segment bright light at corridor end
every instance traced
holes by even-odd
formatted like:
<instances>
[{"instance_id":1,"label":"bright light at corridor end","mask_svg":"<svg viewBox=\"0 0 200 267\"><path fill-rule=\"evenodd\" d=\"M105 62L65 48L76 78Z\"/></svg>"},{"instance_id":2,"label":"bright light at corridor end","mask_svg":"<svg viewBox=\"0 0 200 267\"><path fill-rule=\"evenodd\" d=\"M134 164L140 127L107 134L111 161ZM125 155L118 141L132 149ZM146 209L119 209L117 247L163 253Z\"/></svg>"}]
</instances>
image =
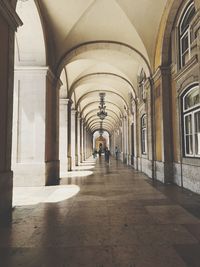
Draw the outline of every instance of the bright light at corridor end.
<instances>
[{"instance_id":1,"label":"bright light at corridor end","mask_svg":"<svg viewBox=\"0 0 200 267\"><path fill-rule=\"evenodd\" d=\"M44 187L46 186L38 187L15 187L13 191L13 206L38 205L36 204L45 203L55 203L63 201L71 198L76 195L77 195L80 190L80 187L76 185L60 185L58 186L52 186Z\"/></svg>"}]
</instances>

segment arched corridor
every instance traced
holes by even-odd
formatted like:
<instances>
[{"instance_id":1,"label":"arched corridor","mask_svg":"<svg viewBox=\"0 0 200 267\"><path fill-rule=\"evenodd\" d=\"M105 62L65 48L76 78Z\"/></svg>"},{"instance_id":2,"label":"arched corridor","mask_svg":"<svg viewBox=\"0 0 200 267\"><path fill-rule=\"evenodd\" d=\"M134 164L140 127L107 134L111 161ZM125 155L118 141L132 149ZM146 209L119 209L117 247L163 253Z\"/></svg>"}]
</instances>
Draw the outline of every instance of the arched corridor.
<instances>
[{"instance_id":1,"label":"arched corridor","mask_svg":"<svg viewBox=\"0 0 200 267\"><path fill-rule=\"evenodd\" d=\"M198 196L187 191L179 190L176 186L170 185L167 188L160 184L151 182L146 176L139 173L112 158L109 166L105 163L104 158L94 160L90 159L83 164L85 170L92 171L91 175L83 176L78 172L71 177L61 179L61 188L68 186L68 194L61 200L63 192L55 193L55 188L46 193L43 189L38 190L34 188L36 195L32 193L29 197L18 199L20 207L16 207L13 213L13 228L0 228L0 250L1 266L27 266L31 267L42 266L54 267L59 266L77 267L82 266L92 267L97 266L109 267L142 266L177 267L198 266L200 260L199 251L200 247L199 243L200 239L199 231L200 219L200 205ZM72 186L78 187L80 191L76 191L72 194Z\"/></svg>"},{"instance_id":2,"label":"arched corridor","mask_svg":"<svg viewBox=\"0 0 200 267\"><path fill-rule=\"evenodd\" d=\"M143 251L145 258L160 266L183 266L191 260L194 267L196 258L195 250L199 248L199 216L198 212L200 192L200 6L200 0L75 0L0 0L0 213L0 225L3 224L2 232L8 257L14 251L8 247L30 247L29 237L35 242L41 241L47 248L49 239L57 249L72 242L71 251L83 251L83 266L86 256L97 259L106 254L109 263L115 266L148 266L147 262L141 262ZM121 247L125 233L129 252L122 250L117 260L117 246ZM160 263L161 258L156 251L158 243L163 247L158 250L166 258L166 262ZM88 229L91 223L102 228L100 233ZM144 241L144 248L135 254L131 252L134 247L140 246ZM25 232L26 213L30 215L30 222ZM89 241L93 247L91 255L85 247ZM134 255L134 261L125 263L129 253ZM48 236L54 225L59 225L53 236ZM103 262L94 264L100 267L110 265ZM111 164L104 165L104 158L108 162L112 157ZM101 224L97 221L102 217L106 222ZM22 238L16 233L19 229L22 233ZM169 231L171 241L165 238ZM157 233L164 236L163 243ZM184 239L179 239L179 229ZM188 247L188 259L184 252ZM95 251L97 244L101 252ZM82 205L85 212L82 219ZM117 230L115 224L122 228ZM80 236L80 244L76 243ZM151 250L146 251L145 246Z\"/></svg>"}]
</instances>

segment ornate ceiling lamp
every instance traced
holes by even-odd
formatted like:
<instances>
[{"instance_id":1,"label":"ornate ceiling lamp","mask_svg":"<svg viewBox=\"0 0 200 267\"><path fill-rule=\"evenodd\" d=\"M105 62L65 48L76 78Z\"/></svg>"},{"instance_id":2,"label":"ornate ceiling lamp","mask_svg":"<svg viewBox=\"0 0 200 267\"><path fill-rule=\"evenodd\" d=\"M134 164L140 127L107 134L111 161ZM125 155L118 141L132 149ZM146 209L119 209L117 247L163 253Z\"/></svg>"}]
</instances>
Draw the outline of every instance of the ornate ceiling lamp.
<instances>
[{"instance_id":1,"label":"ornate ceiling lamp","mask_svg":"<svg viewBox=\"0 0 200 267\"><path fill-rule=\"evenodd\" d=\"M105 110L106 108L104 99L105 97L105 93L101 93L99 94L100 98L100 103L99 108L100 110L97 114L98 117L102 120L104 120L107 115L107 112Z\"/></svg>"}]
</instances>

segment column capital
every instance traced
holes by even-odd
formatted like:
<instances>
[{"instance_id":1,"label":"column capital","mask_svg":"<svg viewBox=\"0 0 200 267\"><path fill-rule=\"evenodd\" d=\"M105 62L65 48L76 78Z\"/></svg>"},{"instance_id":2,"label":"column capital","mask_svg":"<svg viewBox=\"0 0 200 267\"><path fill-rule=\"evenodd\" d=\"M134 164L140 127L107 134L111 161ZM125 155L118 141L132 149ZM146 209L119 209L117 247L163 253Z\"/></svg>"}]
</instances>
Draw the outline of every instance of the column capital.
<instances>
[{"instance_id":1,"label":"column capital","mask_svg":"<svg viewBox=\"0 0 200 267\"><path fill-rule=\"evenodd\" d=\"M152 77L152 79L154 82L160 79L160 77L161 79L163 75L167 75L167 76L171 74L171 66L167 66L161 65L163 66L159 66Z\"/></svg>"},{"instance_id":2,"label":"column capital","mask_svg":"<svg viewBox=\"0 0 200 267\"><path fill-rule=\"evenodd\" d=\"M72 100L67 98L66 101L68 105L72 105L73 103L73 101Z\"/></svg>"},{"instance_id":3,"label":"column capital","mask_svg":"<svg viewBox=\"0 0 200 267\"><path fill-rule=\"evenodd\" d=\"M77 113L77 110L73 108L71 110L71 114L74 115L78 114Z\"/></svg>"},{"instance_id":4,"label":"column capital","mask_svg":"<svg viewBox=\"0 0 200 267\"><path fill-rule=\"evenodd\" d=\"M11 5L11 3L7 0L1 0L0 3L0 12L6 20L10 26L14 31L16 31L18 27L23 25L23 23L14 9Z\"/></svg>"},{"instance_id":5,"label":"column capital","mask_svg":"<svg viewBox=\"0 0 200 267\"><path fill-rule=\"evenodd\" d=\"M81 116L79 111L77 111L77 119L80 120L81 120Z\"/></svg>"}]
</instances>

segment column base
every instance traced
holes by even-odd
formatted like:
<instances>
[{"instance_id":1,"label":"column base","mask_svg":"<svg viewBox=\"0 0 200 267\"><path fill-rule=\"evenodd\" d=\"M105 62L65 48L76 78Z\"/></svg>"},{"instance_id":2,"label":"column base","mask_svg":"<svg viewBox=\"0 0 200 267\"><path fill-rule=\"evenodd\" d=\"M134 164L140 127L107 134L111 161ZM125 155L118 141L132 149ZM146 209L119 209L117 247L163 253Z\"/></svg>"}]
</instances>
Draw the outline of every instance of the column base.
<instances>
[{"instance_id":1,"label":"column base","mask_svg":"<svg viewBox=\"0 0 200 267\"><path fill-rule=\"evenodd\" d=\"M171 162L164 162L164 168L165 178L164 182L167 183L173 183L173 163Z\"/></svg>"},{"instance_id":2,"label":"column base","mask_svg":"<svg viewBox=\"0 0 200 267\"><path fill-rule=\"evenodd\" d=\"M72 171L72 159L69 155L68 158L68 171Z\"/></svg>"},{"instance_id":3,"label":"column base","mask_svg":"<svg viewBox=\"0 0 200 267\"><path fill-rule=\"evenodd\" d=\"M77 154L75 157L75 165L78 166L79 164L79 158Z\"/></svg>"},{"instance_id":4,"label":"column base","mask_svg":"<svg viewBox=\"0 0 200 267\"><path fill-rule=\"evenodd\" d=\"M13 185L13 172L11 171L6 172L0 173L0 224L8 224L12 219L12 203Z\"/></svg>"},{"instance_id":5,"label":"column base","mask_svg":"<svg viewBox=\"0 0 200 267\"><path fill-rule=\"evenodd\" d=\"M14 177L13 182L14 186L19 187L29 187L40 186L51 185L55 185L59 183L59 166L60 162L58 161L48 161L50 162L42 163L25 163L15 164L13 165Z\"/></svg>"},{"instance_id":6,"label":"column base","mask_svg":"<svg viewBox=\"0 0 200 267\"><path fill-rule=\"evenodd\" d=\"M14 164L13 167L14 176L13 181L14 187L16 186L20 186L24 187L29 186L44 186L45 184L45 175L46 171L45 167L45 163L17 163L19 164Z\"/></svg>"},{"instance_id":7,"label":"column base","mask_svg":"<svg viewBox=\"0 0 200 267\"><path fill-rule=\"evenodd\" d=\"M173 181L173 165L172 163L162 162L156 161L155 164L155 172L156 180L158 180L163 183L165 184L170 183L174 182Z\"/></svg>"},{"instance_id":8,"label":"column base","mask_svg":"<svg viewBox=\"0 0 200 267\"><path fill-rule=\"evenodd\" d=\"M83 156L81 152L80 154L80 163L84 162L83 161Z\"/></svg>"},{"instance_id":9,"label":"column base","mask_svg":"<svg viewBox=\"0 0 200 267\"><path fill-rule=\"evenodd\" d=\"M60 173L66 173L68 170L68 159L66 156L66 160L61 159L60 162Z\"/></svg>"},{"instance_id":10,"label":"column base","mask_svg":"<svg viewBox=\"0 0 200 267\"><path fill-rule=\"evenodd\" d=\"M50 161L46 162L46 166L45 179L45 185L47 186L54 185L58 185L59 183L60 164L60 161L58 160L54 160L56 161Z\"/></svg>"}]
</instances>

